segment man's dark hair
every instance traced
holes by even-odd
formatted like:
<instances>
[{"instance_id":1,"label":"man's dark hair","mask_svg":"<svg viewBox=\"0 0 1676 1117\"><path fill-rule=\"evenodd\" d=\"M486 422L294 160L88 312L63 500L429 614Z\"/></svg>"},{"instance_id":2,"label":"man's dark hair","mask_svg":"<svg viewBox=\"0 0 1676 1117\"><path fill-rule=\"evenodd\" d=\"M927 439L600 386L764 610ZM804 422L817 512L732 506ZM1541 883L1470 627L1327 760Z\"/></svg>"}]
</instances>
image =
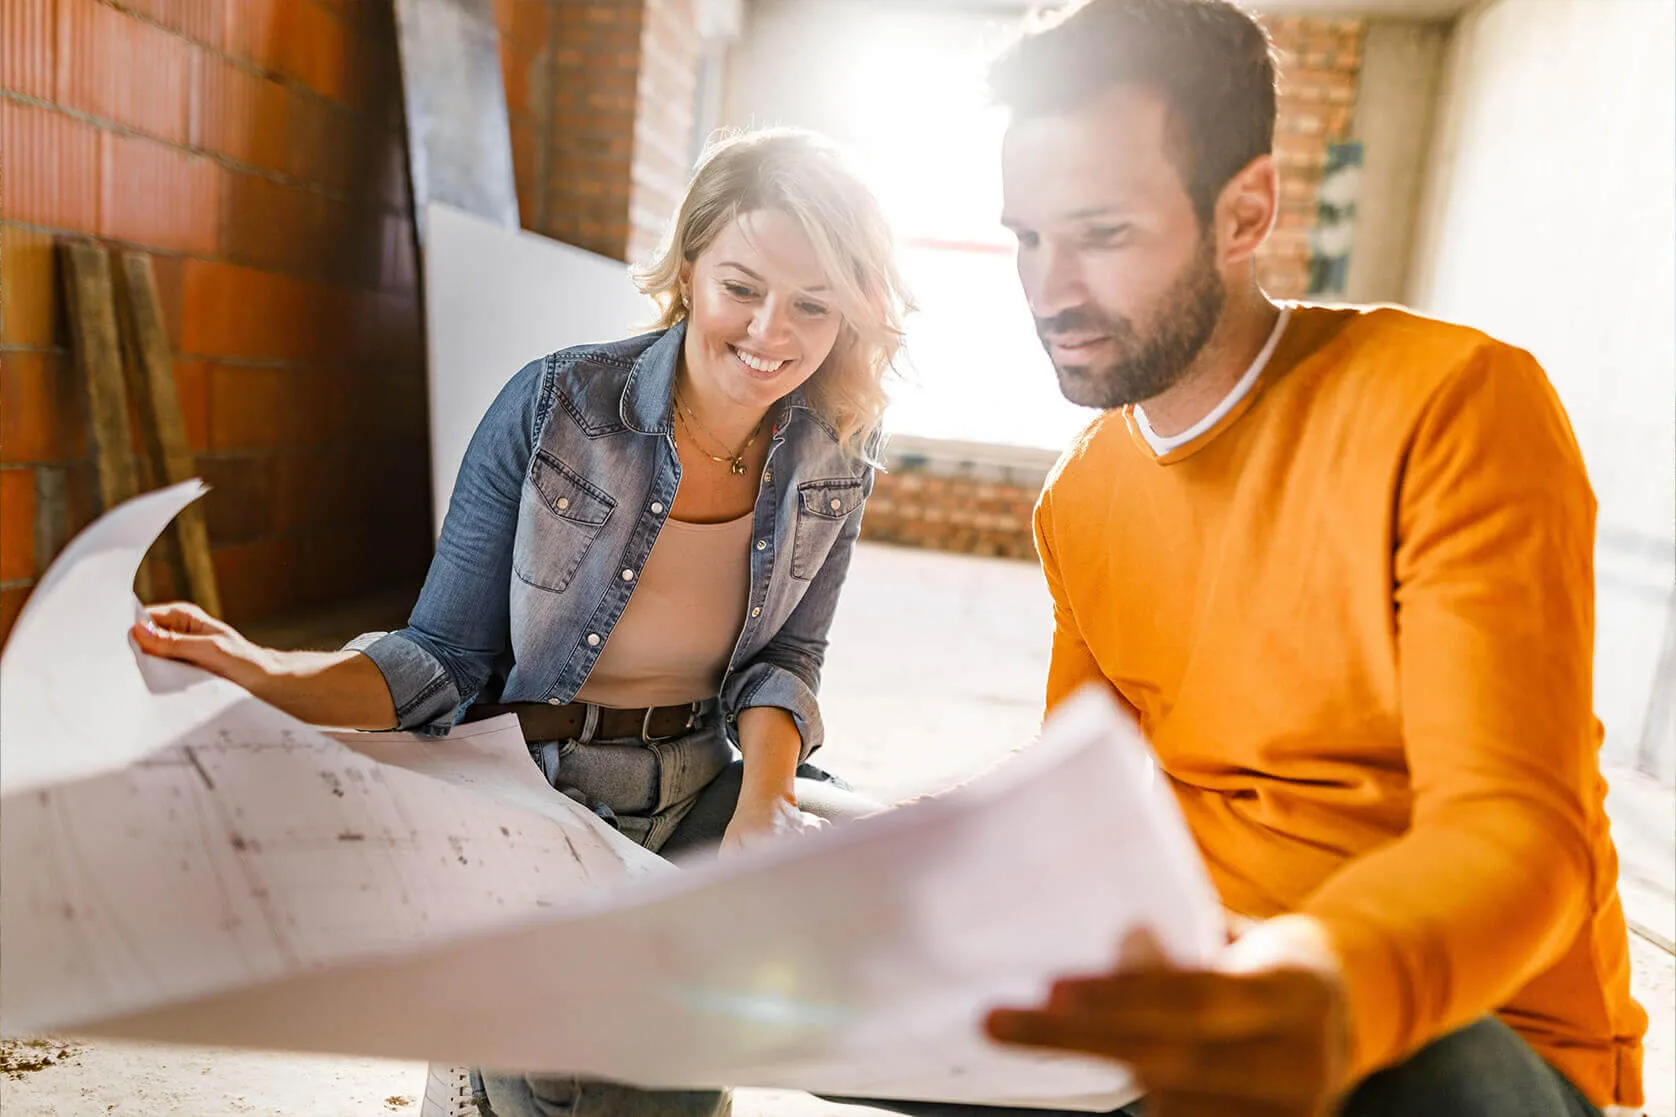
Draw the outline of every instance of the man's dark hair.
<instances>
[{"instance_id":1,"label":"man's dark hair","mask_svg":"<svg viewBox=\"0 0 1676 1117\"><path fill-rule=\"evenodd\" d=\"M1022 39L992 65L989 82L995 100L1019 118L1074 111L1119 84L1140 87L1161 97L1167 104L1169 154L1185 184L1202 224L1209 222L1220 190L1255 157L1272 152L1276 110L1276 70L1269 36L1252 17L1226 0L1087 0Z\"/></svg>"}]
</instances>

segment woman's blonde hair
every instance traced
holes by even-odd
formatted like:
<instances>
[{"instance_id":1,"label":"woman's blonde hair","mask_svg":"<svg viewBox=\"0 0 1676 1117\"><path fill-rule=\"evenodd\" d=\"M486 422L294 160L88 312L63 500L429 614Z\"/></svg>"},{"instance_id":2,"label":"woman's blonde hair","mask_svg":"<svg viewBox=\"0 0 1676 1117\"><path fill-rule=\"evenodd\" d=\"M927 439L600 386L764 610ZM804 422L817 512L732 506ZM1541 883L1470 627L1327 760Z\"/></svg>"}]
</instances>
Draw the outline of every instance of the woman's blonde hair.
<instances>
[{"instance_id":1,"label":"woman's blonde hair","mask_svg":"<svg viewBox=\"0 0 1676 1117\"><path fill-rule=\"evenodd\" d=\"M761 210L781 211L797 221L814 249L843 321L831 354L804 386L811 405L835 430L845 450L860 457L867 439L878 429L887 401L884 384L902 344L904 316L915 308L894 263L892 234L877 199L831 144L807 131L779 128L725 134L706 146L679 210L654 260L634 273L637 286L660 305L659 328L669 328L686 319L688 310L680 291L685 272L727 226L746 213Z\"/></svg>"}]
</instances>

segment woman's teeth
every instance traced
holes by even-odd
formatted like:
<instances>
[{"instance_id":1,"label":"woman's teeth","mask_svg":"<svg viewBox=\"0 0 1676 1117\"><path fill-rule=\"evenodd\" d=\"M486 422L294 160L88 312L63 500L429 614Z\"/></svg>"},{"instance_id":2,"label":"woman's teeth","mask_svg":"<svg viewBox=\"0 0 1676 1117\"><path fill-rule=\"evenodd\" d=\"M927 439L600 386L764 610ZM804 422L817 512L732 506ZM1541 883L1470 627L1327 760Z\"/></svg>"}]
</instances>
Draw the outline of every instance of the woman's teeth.
<instances>
[{"instance_id":1,"label":"woman's teeth","mask_svg":"<svg viewBox=\"0 0 1676 1117\"><path fill-rule=\"evenodd\" d=\"M770 373L777 371L787 362L783 360L771 361L754 355L734 347L732 350L742 363L759 372Z\"/></svg>"}]
</instances>

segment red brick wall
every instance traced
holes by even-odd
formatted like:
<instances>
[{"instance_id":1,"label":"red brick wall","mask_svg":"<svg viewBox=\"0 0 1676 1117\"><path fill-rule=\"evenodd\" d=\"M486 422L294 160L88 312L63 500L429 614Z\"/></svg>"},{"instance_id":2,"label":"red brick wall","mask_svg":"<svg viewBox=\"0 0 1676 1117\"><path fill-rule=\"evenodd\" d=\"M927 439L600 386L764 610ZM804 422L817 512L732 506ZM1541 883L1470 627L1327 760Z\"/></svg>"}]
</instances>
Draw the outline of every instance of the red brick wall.
<instances>
[{"instance_id":1,"label":"red brick wall","mask_svg":"<svg viewBox=\"0 0 1676 1117\"><path fill-rule=\"evenodd\" d=\"M640 49L642 62L638 75L630 198L628 258L636 261L645 259L655 250L684 193L692 162L692 144L702 44L696 32L696 0L646 0Z\"/></svg>"},{"instance_id":2,"label":"red brick wall","mask_svg":"<svg viewBox=\"0 0 1676 1117\"><path fill-rule=\"evenodd\" d=\"M862 521L864 540L980 555L1035 560L1031 515L1040 493L1040 484L982 480L934 471L893 471L878 475Z\"/></svg>"},{"instance_id":3,"label":"red brick wall","mask_svg":"<svg viewBox=\"0 0 1676 1117\"><path fill-rule=\"evenodd\" d=\"M651 250L679 199L687 176L699 50L693 0L496 0L522 226L615 259L638 260Z\"/></svg>"},{"instance_id":4,"label":"red brick wall","mask_svg":"<svg viewBox=\"0 0 1676 1117\"><path fill-rule=\"evenodd\" d=\"M1327 144L1348 138L1356 99L1364 26L1361 20L1331 20L1296 17L1268 17L1263 20L1276 44L1281 73L1274 154L1281 179L1281 208L1274 231L1259 258L1258 277L1271 296L1298 298L1307 293L1309 276L1309 235L1317 220L1317 192L1325 164Z\"/></svg>"},{"instance_id":5,"label":"red brick wall","mask_svg":"<svg viewBox=\"0 0 1676 1117\"><path fill-rule=\"evenodd\" d=\"M216 488L205 500L226 615L237 623L418 578L429 553L424 374L393 31L388 4L372 0L5 0L0 7L0 631L7 632L27 592L53 554L97 512L83 389L70 359L53 243L70 237L153 252L165 304L183 412L200 473Z\"/></svg>"}]
</instances>

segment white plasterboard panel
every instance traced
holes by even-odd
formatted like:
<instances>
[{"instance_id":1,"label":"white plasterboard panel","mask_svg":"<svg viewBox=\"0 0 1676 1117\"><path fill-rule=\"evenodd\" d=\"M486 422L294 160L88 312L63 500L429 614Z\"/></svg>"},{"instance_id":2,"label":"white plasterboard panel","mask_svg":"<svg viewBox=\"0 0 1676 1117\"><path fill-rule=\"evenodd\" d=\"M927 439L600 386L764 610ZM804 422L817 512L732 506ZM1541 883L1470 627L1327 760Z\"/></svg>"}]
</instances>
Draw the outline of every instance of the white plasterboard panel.
<instances>
[{"instance_id":1,"label":"white plasterboard panel","mask_svg":"<svg viewBox=\"0 0 1676 1117\"><path fill-rule=\"evenodd\" d=\"M571 346L623 338L645 330L655 315L655 306L635 289L625 264L536 234L499 228L495 223L438 202L427 206L428 239L425 280L434 533L439 530L458 470L473 431L502 386L530 361Z\"/></svg>"}]
</instances>

